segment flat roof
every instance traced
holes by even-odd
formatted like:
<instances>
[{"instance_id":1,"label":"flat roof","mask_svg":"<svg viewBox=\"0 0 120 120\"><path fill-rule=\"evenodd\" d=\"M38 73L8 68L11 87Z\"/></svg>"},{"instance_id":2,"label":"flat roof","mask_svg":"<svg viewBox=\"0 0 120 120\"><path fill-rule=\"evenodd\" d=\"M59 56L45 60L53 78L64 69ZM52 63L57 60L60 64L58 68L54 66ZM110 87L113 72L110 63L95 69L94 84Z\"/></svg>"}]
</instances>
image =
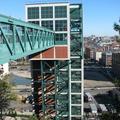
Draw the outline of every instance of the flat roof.
<instances>
[{"instance_id":1,"label":"flat roof","mask_svg":"<svg viewBox=\"0 0 120 120\"><path fill-rule=\"evenodd\" d=\"M78 1L70 2L70 0L53 0L55 1L51 0L43 0L45 1L41 0L26 0L26 5L30 5L41 4L55 4L68 3L72 5L76 5L81 4L79 0L79 3Z\"/></svg>"}]
</instances>

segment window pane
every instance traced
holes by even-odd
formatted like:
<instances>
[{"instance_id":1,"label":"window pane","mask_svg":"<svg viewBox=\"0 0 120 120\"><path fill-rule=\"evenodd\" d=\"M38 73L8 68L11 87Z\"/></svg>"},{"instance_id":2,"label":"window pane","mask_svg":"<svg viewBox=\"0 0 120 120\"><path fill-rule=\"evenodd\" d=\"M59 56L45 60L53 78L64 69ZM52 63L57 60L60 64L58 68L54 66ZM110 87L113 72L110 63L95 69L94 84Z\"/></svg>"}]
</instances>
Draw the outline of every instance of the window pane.
<instances>
[{"instance_id":1,"label":"window pane","mask_svg":"<svg viewBox=\"0 0 120 120\"><path fill-rule=\"evenodd\" d=\"M72 94L71 99L72 104L81 104L81 95L73 95Z\"/></svg>"},{"instance_id":2,"label":"window pane","mask_svg":"<svg viewBox=\"0 0 120 120\"><path fill-rule=\"evenodd\" d=\"M71 7L70 11L71 15L70 13L71 16L71 19L80 19L80 9L72 8Z\"/></svg>"},{"instance_id":3,"label":"window pane","mask_svg":"<svg viewBox=\"0 0 120 120\"><path fill-rule=\"evenodd\" d=\"M65 45L67 44L67 34L65 33L66 34L60 33L62 34L55 34L55 44L58 45L62 45L60 44Z\"/></svg>"},{"instance_id":4,"label":"window pane","mask_svg":"<svg viewBox=\"0 0 120 120\"><path fill-rule=\"evenodd\" d=\"M53 7L41 7L41 18L53 18Z\"/></svg>"},{"instance_id":5,"label":"window pane","mask_svg":"<svg viewBox=\"0 0 120 120\"><path fill-rule=\"evenodd\" d=\"M39 7L31 7L29 8L28 9L28 19L39 19Z\"/></svg>"},{"instance_id":6,"label":"window pane","mask_svg":"<svg viewBox=\"0 0 120 120\"><path fill-rule=\"evenodd\" d=\"M55 23L55 31L67 31L67 20L56 20Z\"/></svg>"},{"instance_id":7,"label":"window pane","mask_svg":"<svg viewBox=\"0 0 120 120\"><path fill-rule=\"evenodd\" d=\"M45 27L49 29L53 30L53 21L42 21L41 24L41 26Z\"/></svg>"},{"instance_id":8,"label":"window pane","mask_svg":"<svg viewBox=\"0 0 120 120\"><path fill-rule=\"evenodd\" d=\"M55 9L55 18L66 18L67 16L67 6L56 6Z\"/></svg>"},{"instance_id":9,"label":"window pane","mask_svg":"<svg viewBox=\"0 0 120 120\"><path fill-rule=\"evenodd\" d=\"M34 24L39 25L39 21L28 21L29 23L33 23Z\"/></svg>"},{"instance_id":10,"label":"window pane","mask_svg":"<svg viewBox=\"0 0 120 120\"><path fill-rule=\"evenodd\" d=\"M81 83L72 83L71 88L71 92L74 93L81 93Z\"/></svg>"},{"instance_id":11,"label":"window pane","mask_svg":"<svg viewBox=\"0 0 120 120\"><path fill-rule=\"evenodd\" d=\"M80 22L78 21L73 21L75 22L71 22L71 31L77 32L75 31L80 31Z\"/></svg>"},{"instance_id":12,"label":"window pane","mask_svg":"<svg viewBox=\"0 0 120 120\"><path fill-rule=\"evenodd\" d=\"M72 113L70 114L75 115L81 115L81 106L72 106L72 110L71 111ZM75 118L74 120L76 120ZM80 119L79 118L79 120L80 120Z\"/></svg>"},{"instance_id":13,"label":"window pane","mask_svg":"<svg viewBox=\"0 0 120 120\"><path fill-rule=\"evenodd\" d=\"M81 71L71 71L71 81L80 81L81 79Z\"/></svg>"}]
</instances>

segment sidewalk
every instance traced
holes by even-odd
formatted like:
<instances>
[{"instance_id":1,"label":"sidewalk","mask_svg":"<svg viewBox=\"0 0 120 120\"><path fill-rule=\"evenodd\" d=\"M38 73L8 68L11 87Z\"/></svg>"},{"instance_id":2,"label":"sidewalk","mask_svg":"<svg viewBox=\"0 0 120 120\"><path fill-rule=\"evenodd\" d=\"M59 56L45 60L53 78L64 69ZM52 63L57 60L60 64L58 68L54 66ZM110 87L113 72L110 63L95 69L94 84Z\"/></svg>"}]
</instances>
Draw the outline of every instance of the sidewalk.
<instances>
[{"instance_id":1,"label":"sidewalk","mask_svg":"<svg viewBox=\"0 0 120 120\"><path fill-rule=\"evenodd\" d=\"M7 116L2 119L4 120L17 120L15 119L19 120L23 120L22 119L21 117L16 117L16 119L13 117L11 117Z\"/></svg>"},{"instance_id":2,"label":"sidewalk","mask_svg":"<svg viewBox=\"0 0 120 120\"><path fill-rule=\"evenodd\" d=\"M12 70L9 72L17 76L29 79L31 79L31 72L29 71L21 71L15 70L17 71Z\"/></svg>"}]
</instances>

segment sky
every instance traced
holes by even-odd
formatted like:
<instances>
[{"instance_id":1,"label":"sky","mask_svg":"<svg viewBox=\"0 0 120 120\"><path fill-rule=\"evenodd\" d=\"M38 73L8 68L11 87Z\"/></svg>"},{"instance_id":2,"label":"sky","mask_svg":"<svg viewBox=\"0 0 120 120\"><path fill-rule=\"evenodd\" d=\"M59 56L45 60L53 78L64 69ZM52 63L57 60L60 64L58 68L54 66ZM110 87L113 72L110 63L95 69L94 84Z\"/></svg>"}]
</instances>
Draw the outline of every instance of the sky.
<instances>
[{"instance_id":1,"label":"sky","mask_svg":"<svg viewBox=\"0 0 120 120\"><path fill-rule=\"evenodd\" d=\"M120 0L65 0L66 1L70 1L72 3L82 3L83 5L83 34L85 37L93 35L98 36L111 36L118 35L118 32L114 31L113 26L114 22L118 23L119 25L120 11ZM31 1L29 0L1 0L0 3L0 14L7 15L5 16L10 16L14 18L20 19L24 21L25 21L25 7L26 1ZM31 0L34 1L45 1L43 0Z\"/></svg>"}]
</instances>

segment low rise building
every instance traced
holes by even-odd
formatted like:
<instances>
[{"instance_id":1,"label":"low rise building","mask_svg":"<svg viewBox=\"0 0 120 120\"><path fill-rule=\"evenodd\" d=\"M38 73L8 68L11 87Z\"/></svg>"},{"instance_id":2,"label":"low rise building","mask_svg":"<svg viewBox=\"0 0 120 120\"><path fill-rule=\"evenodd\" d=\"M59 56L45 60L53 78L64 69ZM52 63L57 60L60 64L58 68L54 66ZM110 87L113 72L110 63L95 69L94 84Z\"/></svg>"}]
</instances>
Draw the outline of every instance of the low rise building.
<instances>
[{"instance_id":1,"label":"low rise building","mask_svg":"<svg viewBox=\"0 0 120 120\"><path fill-rule=\"evenodd\" d=\"M108 52L102 52L102 65L106 66L107 67L111 67L112 65L112 52L110 51L106 51Z\"/></svg>"},{"instance_id":2,"label":"low rise building","mask_svg":"<svg viewBox=\"0 0 120 120\"><path fill-rule=\"evenodd\" d=\"M6 63L1 65L0 66L0 79L2 78L1 75L2 76L9 73L9 68L8 63Z\"/></svg>"},{"instance_id":3,"label":"low rise building","mask_svg":"<svg viewBox=\"0 0 120 120\"><path fill-rule=\"evenodd\" d=\"M94 51L94 60L99 61L102 57L102 52L100 51Z\"/></svg>"},{"instance_id":4,"label":"low rise building","mask_svg":"<svg viewBox=\"0 0 120 120\"><path fill-rule=\"evenodd\" d=\"M114 74L115 75L120 76L120 53L118 52L113 52L112 57L112 70Z\"/></svg>"},{"instance_id":5,"label":"low rise building","mask_svg":"<svg viewBox=\"0 0 120 120\"><path fill-rule=\"evenodd\" d=\"M85 50L85 54L86 58L94 59L94 51L102 51L102 48L96 48L90 47L86 47Z\"/></svg>"}]
</instances>

